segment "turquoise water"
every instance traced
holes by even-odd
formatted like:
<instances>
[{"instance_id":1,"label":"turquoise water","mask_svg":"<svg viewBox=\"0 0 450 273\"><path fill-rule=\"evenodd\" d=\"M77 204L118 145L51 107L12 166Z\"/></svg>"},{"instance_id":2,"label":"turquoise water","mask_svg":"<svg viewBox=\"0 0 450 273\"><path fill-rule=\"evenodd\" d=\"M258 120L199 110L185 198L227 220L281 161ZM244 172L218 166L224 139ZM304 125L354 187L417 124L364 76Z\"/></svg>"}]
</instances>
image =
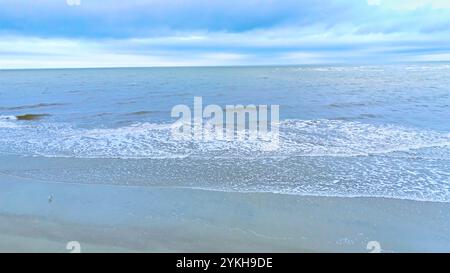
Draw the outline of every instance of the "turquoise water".
<instances>
[{"instance_id":1,"label":"turquoise water","mask_svg":"<svg viewBox=\"0 0 450 273\"><path fill-rule=\"evenodd\" d=\"M384 197L425 201L450 202L450 64L441 63L372 66L309 66L253 67L97 69L32 70L0 70L0 172L5 175L53 182L189 188L237 192L261 192L303 195L351 197ZM186 104L192 107L194 96L202 96L204 105L257 104L280 104L280 149L269 152L260 141L174 141L171 137L170 125L175 121L170 116L171 108L178 104ZM44 115L38 120L17 120L16 116L26 114Z\"/></svg>"}]
</instances>

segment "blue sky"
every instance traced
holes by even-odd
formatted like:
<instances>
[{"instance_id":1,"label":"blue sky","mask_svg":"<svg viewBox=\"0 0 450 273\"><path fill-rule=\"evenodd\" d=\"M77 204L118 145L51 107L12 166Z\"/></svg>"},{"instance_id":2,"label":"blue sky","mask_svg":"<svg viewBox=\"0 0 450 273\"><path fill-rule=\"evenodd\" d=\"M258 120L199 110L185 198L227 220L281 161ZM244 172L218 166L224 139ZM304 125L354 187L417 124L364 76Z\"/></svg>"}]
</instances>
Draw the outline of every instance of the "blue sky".
<instances>
[{"instance_id":1,"label":"blue sky","mask_svg":"<svg viewBox=\"0 0 450 273\"><path fill-rule=\"evenodd\" d=\"M352 63L380 63L415 61L450 61L450 0L219 0L81 0L80 5L68 5L67 1L78 0L0 0L0 68L22 68L163 66L301 64Z\"/></svg>"}]
</instances>

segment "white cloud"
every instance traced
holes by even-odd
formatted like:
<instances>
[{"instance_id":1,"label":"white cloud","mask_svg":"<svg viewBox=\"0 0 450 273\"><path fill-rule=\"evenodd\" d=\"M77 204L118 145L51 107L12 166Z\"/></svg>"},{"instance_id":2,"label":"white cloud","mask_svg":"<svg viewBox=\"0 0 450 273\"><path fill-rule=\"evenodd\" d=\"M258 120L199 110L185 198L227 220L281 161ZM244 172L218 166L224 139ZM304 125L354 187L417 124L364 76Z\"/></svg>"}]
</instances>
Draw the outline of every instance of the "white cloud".
<instances>
[{"instance_id":1,"label":"white cloud","mask_svg":"<svg viewBox=\"0 0 450 273\"><path fill-rule=\"evenodd\" d=\"M369 2L379 2L378 6L379 5L396 10L415 10L419 8L428 7L429 7L433 9L450 9L450 1L448 0L366 0Z\"/></svg>"},{"instance_id":2,"label":"white cloud","mask_svg":"<svg viewBox=\"0 0 450 273\"><path fill-rule=\"evenodd\" d=\"M361 33L349 26L339 26L331 29L318 25L301 28L281 27L237 33L217 32L187 32L174 35L149 38L113 39L84 39L38 38L23 36L0 36L0 68L51 68L74 67L123 67L236 65L285 64L303 64L361 62L378 62L384 60L394 61L398 60L403 61L422 59L448 61L448 49L446 45L450 44L450 36L440 33L427 34L394 32L389 34L377 33Z\"/></svg>"},{"instance_id":3,"label":"white cloud","mask_svg":"<svg viewBox=\"0 0 450 273\"><path fill-rule=\"evenodd\" d=\"M367 0L367 4L370 6L379 6L381 4L381 0Z\"/></svg>"}]
</instances>

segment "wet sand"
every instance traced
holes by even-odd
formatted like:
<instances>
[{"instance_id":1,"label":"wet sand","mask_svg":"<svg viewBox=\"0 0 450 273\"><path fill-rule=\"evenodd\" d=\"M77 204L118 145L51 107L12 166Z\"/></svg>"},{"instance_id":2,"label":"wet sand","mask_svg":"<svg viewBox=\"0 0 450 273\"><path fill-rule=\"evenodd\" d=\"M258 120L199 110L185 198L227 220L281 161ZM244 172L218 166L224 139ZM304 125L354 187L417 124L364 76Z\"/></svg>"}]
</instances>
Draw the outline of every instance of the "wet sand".
<instances>
[{"instance_id":1,"label":"wet sand","mask_svg":"<svg viewBox=\"0 0 450 273\"><path fill-rule=\"evenodd\" d=\"M79 241L84 252L295 252L368 252L366 246L369 241L379 241L383 251L391 252L428 251L450 251L450 203L423 202L380 198L355 198L317 197L262 193L235 193L176 188L136 187L50 183L0 174L0 252L68 252L65 245L70 241Z\"/></svg>"}]
</instances>

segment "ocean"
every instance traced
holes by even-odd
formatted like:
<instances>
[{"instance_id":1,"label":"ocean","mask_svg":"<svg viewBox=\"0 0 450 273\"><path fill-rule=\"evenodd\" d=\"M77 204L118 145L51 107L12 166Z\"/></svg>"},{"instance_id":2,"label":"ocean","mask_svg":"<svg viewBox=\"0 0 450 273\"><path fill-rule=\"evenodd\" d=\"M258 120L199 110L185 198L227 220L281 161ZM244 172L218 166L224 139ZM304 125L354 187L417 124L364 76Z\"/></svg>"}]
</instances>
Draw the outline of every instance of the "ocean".
<instances>
[{"instance_id":1,"label":"ocean","mask_svg":"<svg viewBox=\"0 0 450 273\"><path fill-rule=\"evenodd\" d=\"M16 220L3 220L3 223L27 221L17 217L42 217L41 220L117 227L123 224L127 235L137 224L147 240L121 242L111 231L108 243L100 242L100 250L195 251L246 250L256 251L366 251L365 242L376 236L386 240L391 251L450 250L450 63L413 63L396 65L344 65L340 66L183 67L181 68L48 69L48 70L0 70L0 216ZM264 141L173 140L170 126L177 120L171 116L173 106L183 104L193 107L194 97L203 97L203 105L280 105L279 149L266 149ZM0 238L0 251L11 247L11 241L26 245L26 238L46 236L46 243L29 243L37 246L36 251L54 250L48 240L64 241L66 236L47 237L49 231L22 231L20 240ZM187 239L179 233L186 227L187 238L203 235L208 237L200 244L183 245ZM0 224L0 234L12 234L15 225ZM220 247L218 238L241 242ZM174 238L174 242L155 242L156 237ZM146 232L157 223L157 233ZM420 228L421 221L435 224ZM80 231L70 231L88 241ZM413 217L411 211L421 214Z\"/></svg>"}]
</instances>

